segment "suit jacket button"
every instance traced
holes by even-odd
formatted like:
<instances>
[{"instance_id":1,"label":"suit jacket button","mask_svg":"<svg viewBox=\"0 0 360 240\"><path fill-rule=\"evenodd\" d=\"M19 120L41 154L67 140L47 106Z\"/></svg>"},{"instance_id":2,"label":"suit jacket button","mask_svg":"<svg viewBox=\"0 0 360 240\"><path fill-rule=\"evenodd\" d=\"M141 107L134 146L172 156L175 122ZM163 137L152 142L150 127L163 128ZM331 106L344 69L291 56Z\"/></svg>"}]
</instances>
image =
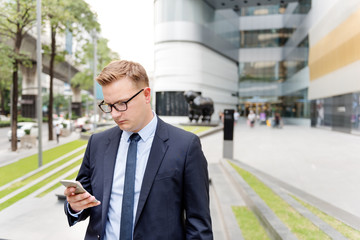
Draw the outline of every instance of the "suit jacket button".
<instances>
[{"instance_id":1,"label":"suit jacket button","mask_svg":"<svg viewBox=\"0 0 360 240\"><path fill-rule=\"evenodd\" d=\"M100 235L97 235L97 238L100 239Z\"/></svg>"}]
</instances>

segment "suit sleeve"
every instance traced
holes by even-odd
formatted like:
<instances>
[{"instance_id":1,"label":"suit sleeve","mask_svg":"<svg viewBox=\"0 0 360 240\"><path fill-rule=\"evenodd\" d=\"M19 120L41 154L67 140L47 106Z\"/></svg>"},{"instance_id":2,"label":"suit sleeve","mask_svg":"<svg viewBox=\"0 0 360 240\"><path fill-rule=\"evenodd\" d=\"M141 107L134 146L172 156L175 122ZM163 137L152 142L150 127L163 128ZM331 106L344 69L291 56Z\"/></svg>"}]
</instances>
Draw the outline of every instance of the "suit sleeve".
<instances>
[{"instance_id":1,"label":"suit sleeve","mask_svg":"<svg viewBox=\"0 0 360 240\"><path fill-rule=\"evenodd\" d=\"M184 188L184 199L186 215L185 227L186 229L186 239L206 239L208 240L213 239L211 223L211 219L209 205L209 181L207 165L207 161L202 151L200 141L198 137L195 134L188 148L185 165L184 180L185 183Z\"/></svg>"},{"instance_id":2,"label":"suit sleeve","mask_svg":"<svg viewBox=\"0 0 360 240\"><path fill-rule=\"evenodd\" d=\"M92 194L90 177L91 176L90 169L90 153L92 138L92 136L91 136L88 143L82 163L77 177L76 180L80 181L84 188L91 194ZM70 214L67 206L68 202L65 200L64 206L64 210L68 220L69 226L72 226L78 222L84 220L89 216L90 210L91 209L86 209L81 212L78 217L74 217L74 216Z\"/></svg>"}]
</instances>

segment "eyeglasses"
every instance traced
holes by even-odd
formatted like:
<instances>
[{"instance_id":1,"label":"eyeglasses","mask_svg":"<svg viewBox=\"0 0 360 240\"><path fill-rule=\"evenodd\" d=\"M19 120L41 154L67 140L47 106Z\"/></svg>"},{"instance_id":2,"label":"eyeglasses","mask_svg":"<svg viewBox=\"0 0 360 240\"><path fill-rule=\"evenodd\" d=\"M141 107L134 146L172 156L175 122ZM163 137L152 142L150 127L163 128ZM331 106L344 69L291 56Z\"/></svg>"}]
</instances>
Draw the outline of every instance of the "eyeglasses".
<instances>
[{"instance_id":1,"label":"eyeglasses","mask_svg":"<svg viewBox=\"0 0 360 240\"><path fill-rule=\"evenodd\" d=\"M108 104L104 102L104 100L98 105L101 110L105 113L111 113L113 107L116 111L121 112L123 112L127 110L128 106L126 105L139 94L145 89L141 89L141 90L131 97L131 98L124 102L119 102L112 104Z\"/></svg>"}]
</instances>

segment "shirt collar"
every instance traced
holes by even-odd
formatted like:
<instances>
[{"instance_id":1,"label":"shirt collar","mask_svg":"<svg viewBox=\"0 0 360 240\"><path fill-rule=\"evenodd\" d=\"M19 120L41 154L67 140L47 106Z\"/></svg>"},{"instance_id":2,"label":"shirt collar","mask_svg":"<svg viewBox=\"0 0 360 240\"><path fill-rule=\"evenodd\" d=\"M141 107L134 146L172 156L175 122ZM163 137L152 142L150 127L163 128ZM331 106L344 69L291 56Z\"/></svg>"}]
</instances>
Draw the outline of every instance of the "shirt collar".
<instances>
[{"instance_id":1,"label":"shirt collar","mask_svg":"<svg viewBox=\"0 0 360 240\"><path fill-rule=\"evenodd\" d=\"M149 137L153 136L155 132L157 124L157 116L155 112L153 110L153 117L151 121L143 128L137 133L140 135L142 141L146 142L147 141ZM128 142L130 137L133 133L134 132L124 131L123 130L122 139L124 140L127 142Z\"/></svg>"}]
</instances>

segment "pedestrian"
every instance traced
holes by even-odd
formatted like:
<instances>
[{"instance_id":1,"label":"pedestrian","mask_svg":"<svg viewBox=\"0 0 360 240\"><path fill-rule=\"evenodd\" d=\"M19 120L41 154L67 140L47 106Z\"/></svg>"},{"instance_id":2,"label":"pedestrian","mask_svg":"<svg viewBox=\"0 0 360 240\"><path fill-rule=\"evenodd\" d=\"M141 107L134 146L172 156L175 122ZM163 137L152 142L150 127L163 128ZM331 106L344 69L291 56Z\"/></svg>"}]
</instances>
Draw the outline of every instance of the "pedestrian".
<instances>
[{"instance_id":1,"label":"pedestrian","mask_svg":"<svg viewBox=\"0 0 360 240\"><path fill-rule=\"evenodd\" d=\"M262 125L266 125L267 117L266 119L266 114L263 110L260 114L260 124Z\"/></svg>"},{"instance_id":2,"label":"pedestrian","mask_svg":"<svg viewBox=\"0 0 360 240\"><path fill-rule=\"evenodd\" d=\"M275 113L274 122L274 126L272 127L278 128L282 128L282 120L280 115L281 114L277 112Z\"/></svg>"},{"instance_id":3,"label":"pedestrian","mask_svg":"<svg viewBox=\"0 0 360 240\"><path fill-rule=\"evenodd\" d=\"M151 91L148 78L144 68L140 64L123 60L118 60L111 63L105 67L96 79L102 87L104 99L99 105L100 109L106 113L110 113L117 126L106 131L94 134L90 137L81 167L76 179L81 182L87 193L75 195L73 186L64 190L66 196L65 209L70 227L78 222L90 217L85 239L118 239L122 240L141 239L171 240L194 239L213 239L209 206L209 183L206 159L203 154L199 138L195 135L170 125L162 121L151 108Z\"/></svg>"},{"instance_id":4,"label":"pedestrian","mask_svg":"<svg viewBox=\"0 0 360 240\"><path fill-rule=\"evenodd\" d=\"M222 123L223 125L224 121L224 112L222 111L220 111L219 115L220 123Z\"/></svg>"},{"instance_id":5,"label":"pedestrian","mask_svg":"<svg viewBox=\"0 0 360 240\"><path fill-rule=\"evenodd\" d=\"M58 123L57 125L56 123L55 130L57 143L59 143L59 139L61 134L61 129Z\"/></svg>"},{"instance_id":6,"label":"pedestrian","mask_svg":"<svg viewBox=\"0 0 360 240\"><path fill-rule=\"evenodd\" d=\"M250 127L254 127L256 116L253 110L250 110L250 112L248 116L248 123Z\"/></svg>"},{"instance_id":7,"label":"pedestrian","mask_svg":"<svg viewBox=\"0 0 360 240\"><path fill-rule=\"evenodd\" d=\"M238 121L240 116L239 112L235 110L234 113L234 123L235 125Z\"/></svg>"}]
</instances>

